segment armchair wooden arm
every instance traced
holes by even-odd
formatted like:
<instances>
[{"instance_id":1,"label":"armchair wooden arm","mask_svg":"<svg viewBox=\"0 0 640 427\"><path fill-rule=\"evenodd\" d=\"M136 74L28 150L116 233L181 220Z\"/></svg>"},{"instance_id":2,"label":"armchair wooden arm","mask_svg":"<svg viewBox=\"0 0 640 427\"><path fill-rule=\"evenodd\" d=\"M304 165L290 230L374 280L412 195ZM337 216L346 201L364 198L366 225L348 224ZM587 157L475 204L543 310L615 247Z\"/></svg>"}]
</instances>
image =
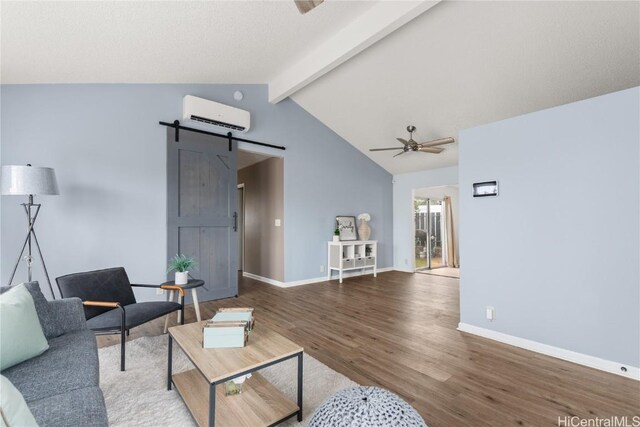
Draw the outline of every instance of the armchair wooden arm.
<instances>
[{"instance_id":1,"label":"armchair wooden arm","mask_svg":"<svg viewBox=\"0 0 640 427\"><path fill-rule=\"evenodd\" d=\"M90 306L101 307L112 308L116 308L120 307L120 303L116 302L98 301L83 301L83 305Z\"/></svg>"},{"instance_id":2,"label":"armchair wooden arm","mask_svg":"<svg viewBox=\"0 0 640 427\"><path fill-rule=\"evenodd\" d=\"M166 290L178 291L178 292L183 299L185 295L184 289L181 286L173 285L161 285L160 288Z\"/></svg>"}]
</instances>

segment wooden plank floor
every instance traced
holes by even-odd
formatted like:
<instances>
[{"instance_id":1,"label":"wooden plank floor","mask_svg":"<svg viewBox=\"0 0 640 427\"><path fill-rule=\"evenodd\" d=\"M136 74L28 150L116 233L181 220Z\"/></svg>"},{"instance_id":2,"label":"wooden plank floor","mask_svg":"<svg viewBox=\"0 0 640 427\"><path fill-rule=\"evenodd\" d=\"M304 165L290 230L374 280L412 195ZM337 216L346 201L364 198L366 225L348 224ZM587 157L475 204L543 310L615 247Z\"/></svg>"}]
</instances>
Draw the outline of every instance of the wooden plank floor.
<instances>
[{"instance_id":1,"label":"wooden plank floor","mask_svg":"<svg viewBox=\"0 0 640 427\"><path fill-rule=\"evenodd\" d=\"M221 306L253 306L256 310L256 326L267 325L304 347L306 352L330 367L361 384L381 386L399 394L419 411L429 426L506 426L511 425L558 426L558 417L575 416L585 418L640 415L640 382L634 381L456 331L459 318L458 279L388 271L375 278L368 276L346 279L342 285L334 281L283 289L244 278L240 278L240 297L200 304L204 319L209 317ZM161 334L164 321L160 319L131 331L130 338ZM102 336L98 340L100 347L119 343L117 336ZM192 307L187 307L186 322L196 320Z\"/></svg>"}]
</instances>

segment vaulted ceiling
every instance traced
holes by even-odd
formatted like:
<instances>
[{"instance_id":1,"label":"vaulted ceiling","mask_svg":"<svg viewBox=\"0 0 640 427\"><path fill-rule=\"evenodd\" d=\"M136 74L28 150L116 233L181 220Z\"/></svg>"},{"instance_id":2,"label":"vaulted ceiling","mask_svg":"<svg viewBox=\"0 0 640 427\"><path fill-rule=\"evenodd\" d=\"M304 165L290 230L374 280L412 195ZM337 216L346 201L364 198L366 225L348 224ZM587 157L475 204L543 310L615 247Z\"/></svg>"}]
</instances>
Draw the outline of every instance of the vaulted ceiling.
<instances>
[{"instance_id":1,"label":"vaulted ceiling","mask_svg":"<svg viewBox=\"0 0 640 427\"><path fill-rule=\"evenodd\" d=\"M579 2L567 1L543 2L443 1L365 51L293 95L294 100L337 133L390 172L396 174L457 164L457 144L447 145L441 154L409 153L393 158L394 152L368 152L369 148L399 146L396 137L406 138L406 125L417 126L416 141L458 135L459 130L640 85L640 2Z\"/></svg>"},{"instance_id":2,"label":"vaulted ceiling","mask_svg":"<svg viewBox=\"0 0 640 427\"><path fill-rule=\"evenodd\" d=\"M370 8L374 2L332 2L302 16L292 1L144 1L73 1L49 2L1 1L2 83L265 83L278 74L285 65L293 62Z\"/></svg>"},{"instance_id":3,"label":"vaulted ceiling","mask_svg":"<svg viewBox=\"0 0 640 427\"><path fill-rule=\"evenodd\" d=\"M417 126L416 141L458 135L459 130L510 117L640 85L640 3L611 1L542 2L444 1L381 2L328 0L304 16L299 14L292 1L129 2L1 2L1 81L7 83L269 83L272 102L290 95L292 99L381 166L394 174L457 164L457 144L448 145L442 154L408 153L393 159L392 152L369 153L368 148L394 146L396 137L406 138L406 125Z\"/></svg>"}]
</instances>

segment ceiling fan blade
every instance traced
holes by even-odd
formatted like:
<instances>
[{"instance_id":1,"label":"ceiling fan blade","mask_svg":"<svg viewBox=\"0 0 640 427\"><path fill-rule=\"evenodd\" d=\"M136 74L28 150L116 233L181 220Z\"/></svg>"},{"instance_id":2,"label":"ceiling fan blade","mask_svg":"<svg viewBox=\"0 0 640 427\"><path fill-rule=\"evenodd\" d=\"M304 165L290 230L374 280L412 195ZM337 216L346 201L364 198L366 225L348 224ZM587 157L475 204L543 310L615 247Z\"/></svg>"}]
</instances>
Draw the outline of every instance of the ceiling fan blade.
<instances>
[{"instance_id":1,"label":"ceiling fan blade","mask_svg":"<svg viewBox=\"0 0 640 427\"><path fill-rule=\"evenodd\" d=\"M396 150L403 150L403 147L394 147L390 148L379 148L369 149L369 151L379 151Z\"/></svg>"},{"instance_id":2,"label":"ceiling fan blade","mask_svg":"<svg viewBox=\"0 0 640 427\"><path fill-rule=\"evenodd\" d=\"M418 147L417 151L419 151L437 154L445 150L443 148L433 147Z\"/></svg>"},{"instance_id":3,"label":"ceiling fan blade","mask_svg":"<svg viewBox=\"0 0 640 427\"><path fill-rule=\"evenodd\" d=\"M395 138L404 145L405 145L405 146L409 144L409 142L401 138Z\"/></svg>"},{"instance_id":4,"label":"ceiling fan blade","mask_svg":"<svg viewBox=\"0 0 640 427\"><path fill-rule=\"evenodd\" d=\"M394 157L396 157L407 152L407 151L404 150L400 152L393 156Z\"/></svg>"},{"instance_id":5,"label":"ceiling fan blade","mask_svg":"<svg viewBox=\"0 0 640 427\"><path fill-rule=\"evenodd\" d=\"M295 3L298 9L301 14L305 14L323 2L325 0L294 0Z\"/></svg>"},{"instance_id":6,"label":"ceiling fan blade","mask_svg":"<svg viewBox=\"0 0 640 427\"><path fill-rule=\"evenodd\" d=\"M455 142L455 139L450 137L446 137L448 138L443 138L430 141L419 144L423 147L430 147L447 144Z\"/></svg>"}]
</instances>

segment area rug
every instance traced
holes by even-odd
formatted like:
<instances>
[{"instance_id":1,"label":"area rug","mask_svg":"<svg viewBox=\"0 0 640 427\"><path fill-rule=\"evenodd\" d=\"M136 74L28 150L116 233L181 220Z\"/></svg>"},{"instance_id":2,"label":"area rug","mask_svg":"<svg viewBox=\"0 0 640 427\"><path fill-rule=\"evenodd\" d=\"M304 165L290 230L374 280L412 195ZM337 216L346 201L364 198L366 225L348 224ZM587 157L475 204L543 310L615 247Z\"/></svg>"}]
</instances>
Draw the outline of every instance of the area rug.
<instances>
[{"instance_id":1,"label":"area rug","mask_svg":"<svg viewBox=\"0 0 640 427\"><path fill-rule=\"evenodd\" d=\"M170 391L166 390L167 348L167 335L153 337L142 337L126 343L126 372L119 371L120 346L116 345L99 349L100 369L100 386L104 394L110 426L192 426L196 425L181 398L175 390ZM305 353L303 360L304 377L303 386L303 422L299 423L293 418L282 424L286 426L304 426L316 408L325 400L339 390L358 385ZM297 375L297 359L292 359L267 368L260 371L263 376L295 402L296 397ZM173 372L178 373L194 367L178 347L174 345Z\"/></svg>"}]
</instances>

